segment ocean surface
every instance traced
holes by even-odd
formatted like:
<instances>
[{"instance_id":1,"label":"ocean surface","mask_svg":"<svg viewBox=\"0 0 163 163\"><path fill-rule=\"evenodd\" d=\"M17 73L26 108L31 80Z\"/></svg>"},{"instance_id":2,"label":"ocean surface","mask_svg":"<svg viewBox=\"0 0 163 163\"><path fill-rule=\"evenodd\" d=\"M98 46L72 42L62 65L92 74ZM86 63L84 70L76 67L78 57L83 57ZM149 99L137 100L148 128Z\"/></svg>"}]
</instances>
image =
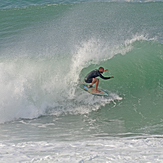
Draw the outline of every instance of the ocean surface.
<instances>
[{"instance_id":1,"label":"ocean surface","mask_svg":"<svg viewBox=\"0 0 163 163\"><path fill-rule=\"evenodd\" d=\"M56 162L67 163L163 163L163 0L92 0L1 0L0 3L0 163L52 163ZM107 91L109 95L105 97L94 96L83 90L81 83L89 72L100 67L101 66L110 71L104 72L103 76L114 76L114 79L106 80L100 79L99 87Z\"/></svg>"}]
</instances>

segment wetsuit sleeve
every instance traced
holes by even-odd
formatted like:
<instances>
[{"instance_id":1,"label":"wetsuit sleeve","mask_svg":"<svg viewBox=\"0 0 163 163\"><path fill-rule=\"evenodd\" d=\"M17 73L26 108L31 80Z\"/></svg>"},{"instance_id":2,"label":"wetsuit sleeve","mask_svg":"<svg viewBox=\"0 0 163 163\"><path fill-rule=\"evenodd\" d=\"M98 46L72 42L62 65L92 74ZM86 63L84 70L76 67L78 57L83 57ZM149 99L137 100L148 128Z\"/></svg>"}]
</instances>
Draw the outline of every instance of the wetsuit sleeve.
<instances>
[{"instance_id":1,"label":"wetsuit sleeve","mask_svg":"<svg viewBox=\"0 0 163 163\"><path fill-rule=\"evenodd\" d=\"M110 79L110 77L105 77L103 76L99 73L100 78L104 79L107 80L105 79Z\"/></svg>"}]
</instances>

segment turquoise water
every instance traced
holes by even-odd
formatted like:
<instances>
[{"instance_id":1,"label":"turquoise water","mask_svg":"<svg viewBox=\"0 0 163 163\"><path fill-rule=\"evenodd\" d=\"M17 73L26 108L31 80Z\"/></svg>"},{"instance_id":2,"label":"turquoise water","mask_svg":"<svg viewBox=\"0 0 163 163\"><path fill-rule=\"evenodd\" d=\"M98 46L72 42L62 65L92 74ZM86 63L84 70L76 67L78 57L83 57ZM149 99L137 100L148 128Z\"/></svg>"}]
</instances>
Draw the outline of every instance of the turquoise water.
<instances>
[{"instance_id":1,"label":"turquoise water","mask_svg":"<svg viewBox=\"0 0 163 163\"><path fill-rule=\"evenodd\" d=\"M163 50L163 10L162 12L163 5L162 1L140 1L122 2L114 1L28 1L6 1L0 3L0 20L1 24L0 33L0 139L0 162L45 162L160 162L163 160L162 153L163 145L162 132L163 118L162 114L163 80L162 72ZM101 66L110 70L104 73L104 76L114 76L114 78L106 81L101 79L99 86L109 93L109 97L101 97L93 96L83 90L80 83L89 72Z\"/></svg>"}]
</instances>

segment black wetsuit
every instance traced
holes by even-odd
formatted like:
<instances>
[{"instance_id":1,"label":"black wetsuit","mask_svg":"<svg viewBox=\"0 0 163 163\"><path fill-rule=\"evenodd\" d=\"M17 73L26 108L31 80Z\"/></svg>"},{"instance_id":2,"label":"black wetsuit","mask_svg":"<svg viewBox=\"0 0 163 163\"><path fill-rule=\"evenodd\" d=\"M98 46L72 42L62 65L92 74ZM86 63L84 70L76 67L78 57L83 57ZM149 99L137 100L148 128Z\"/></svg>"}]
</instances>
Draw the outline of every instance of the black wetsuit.
<instances>
[{"instance_id":1,"label":"black wetsuit","mask_svg":"<svg viewBox=\"0 0 163 163\"><path fill-rule=\"evenodd\" d=\"M92 71L86 76L84 80L85 80L86 83L92 83L93 78L98 77L98 76L103 79L110 79L110 77L106 77L102 76L100 72L98 71L100 70L94 70Z\"/></svg>"}]
</instances>

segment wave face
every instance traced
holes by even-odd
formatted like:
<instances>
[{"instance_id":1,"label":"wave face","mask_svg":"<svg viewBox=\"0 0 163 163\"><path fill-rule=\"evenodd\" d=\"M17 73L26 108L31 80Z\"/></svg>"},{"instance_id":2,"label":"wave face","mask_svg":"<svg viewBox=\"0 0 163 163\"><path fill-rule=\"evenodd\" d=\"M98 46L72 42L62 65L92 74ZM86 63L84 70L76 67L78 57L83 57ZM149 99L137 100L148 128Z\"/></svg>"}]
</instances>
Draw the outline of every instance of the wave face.
<instances>
[{"instance_id":1,"label":"wave face","mask_svg":"<svg viewBox=\"0 0 163 163\"><path fill-rule=\"evenodd\" d=\"M103 119L111 117L116 119L123 120L128 131L143 128L146 126L155 125L161 122L162 116L163 76L162 78L163 42L163 30L162 32L163 21L162 2L138 3L99 2L81 3L73 3L69 1L68 3L49 3L43 4L36 3L37 5L30 3L25 5L18 3L18 6L6 4L1 5L0 18L2 25L0 32L0 96L1 100L0 105L0 123L21 118L36 118L44 115L85 114L91 113L101 108L108 111L103 111ZM100 65L110 70L103 75L108 76L112 75L116 78L106 81L100 80L100 87L109 92L108 98L95 97L82 90L79 81L82 81L88 72L99 67Z\"/></svg>"}]
</instances>

